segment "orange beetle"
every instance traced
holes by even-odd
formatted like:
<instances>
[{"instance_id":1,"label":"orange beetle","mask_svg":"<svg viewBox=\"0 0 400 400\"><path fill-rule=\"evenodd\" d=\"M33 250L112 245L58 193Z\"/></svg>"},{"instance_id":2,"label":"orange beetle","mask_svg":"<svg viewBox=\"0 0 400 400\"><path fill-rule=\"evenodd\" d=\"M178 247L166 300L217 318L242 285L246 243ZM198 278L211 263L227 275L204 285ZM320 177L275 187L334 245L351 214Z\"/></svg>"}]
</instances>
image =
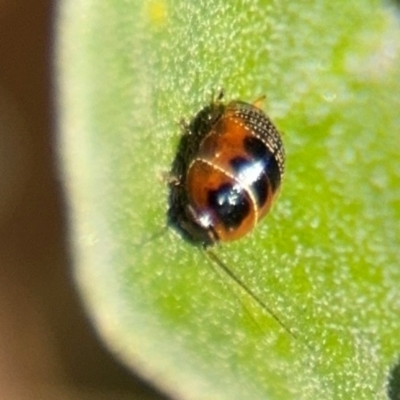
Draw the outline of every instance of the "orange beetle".
<instances>
[{"instance_id":1,"label":"orange beetle","mask_svg":"<svg viewBox=\"0 0 400 400\"><path fill-rule=\"evenodd\" d=\"M281 136L271 121L260 108L261 99L251 104L240 101L232 101L227 104L222 103L222 91L217 99L199 111L185 128L171 170L171 178L169 182L169 207L167 215L168 225L174 228L184 238L194 244L201 245L206 255L231 279L242 289L289 334L296 339L297 335L281 318L274 310L270 307L211 250L210 246L220 241L228 241L238 239L252 230L261 218L267 214L279 190L284 172L285 155Z\"/></svg>"},{"instance_id":2,"label":"orange beetle","mask_svg":"<svg viewBox=\"0 0 400 400\"><path fill-rule=\"evenodd\" d=\"M281 136L271 121L259 107L260 100L252 104L239 101L232 101L225 105L221 100L222 92L218 98L199 111L187 126L179 144L177 153L172 165L171 174L173 178L169 184L169 199L168 224L174 228L186 239L193 243L207 247L219 241L228 241L238 239L252 230L262 217L267 214L278 192L284 172L285 155Z\"/></svg>"}]
</instances>

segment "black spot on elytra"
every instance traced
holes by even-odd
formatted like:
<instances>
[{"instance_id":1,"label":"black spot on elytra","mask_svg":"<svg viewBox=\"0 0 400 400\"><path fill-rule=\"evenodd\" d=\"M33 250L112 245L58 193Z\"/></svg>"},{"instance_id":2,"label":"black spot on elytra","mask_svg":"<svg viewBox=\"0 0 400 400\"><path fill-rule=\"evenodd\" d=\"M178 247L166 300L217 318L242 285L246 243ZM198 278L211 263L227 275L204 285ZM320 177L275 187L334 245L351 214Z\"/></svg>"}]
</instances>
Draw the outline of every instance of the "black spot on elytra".
<instances>
[{"instance_id":1,"label":"black spot on elytra","mask_svg":"<svg viewBox=\"0 0 400 400\"><path fill-rule=\"evenodd\" d=\"M255 196L257 201L258 207L262 207L265 203L267 199L268 195L268 181L265 175L261 175L251 186L251 188Z\"/></svg>"},{"instance_id":2,"label":"black spot on elytra","mask_svg":"<svg viewBox=\"0 0 400 400\"><path fill-rule=\"evenodd\" d=\"M237 185L233 185L229 183L225 183L216 190L210 190L208 194L208 203L210 207L215 213L218 218L228 230L232 230L238 228L249 213L250 211L250 204L243 189Z\"/></svg>"},{"instance_id":3,"label":"black spot on elytra","mask_svg":"<svg viewBox=\"0 0 400 400\"><path fill-rule=\"evenodd\" d=\"M269 151L267 147L263 141L255 136L246 136L243 142L246 152L253 158L258 160L262 159L264 160L268 158L271 153Z\"/></svg>"},{"instance_id":4,"label":"black spot on elytra","mask_svg":"<svg viewBox=\"0 0 400 400\"><path fill-rule=\"evenodd\" d=\"M247 136L244 140L244 146L247 154L255 161L261 162L264 168L265 173L271 183L273 192L277 190L281 182L281 175L275 155L270 151L262 140L254 136Z\"/></svg>"},{"instance_id":5,"label":"black spot on elytra","mask_svg":"<svg viewBox=\"0 0 400 400\"><path fill-rule=\"evenodd\" d=\"M267 199L268 193L268 181L264 165L262 159L255 159L248 160L242 157L237 157L229 161L239 181L243 181L249 188L256 200L258 207L262 207Z\"/></svg>"}]
</instances>

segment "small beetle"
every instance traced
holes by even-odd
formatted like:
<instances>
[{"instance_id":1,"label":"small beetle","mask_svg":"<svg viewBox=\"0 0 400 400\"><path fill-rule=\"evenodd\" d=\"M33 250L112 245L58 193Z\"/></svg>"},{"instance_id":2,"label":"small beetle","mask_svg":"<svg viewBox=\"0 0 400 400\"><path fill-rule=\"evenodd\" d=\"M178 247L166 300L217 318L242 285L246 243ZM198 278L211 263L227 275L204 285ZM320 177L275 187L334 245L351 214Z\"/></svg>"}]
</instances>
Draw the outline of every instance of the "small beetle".
<instances>
[{"instance_id":1,"label":"small beetle","mask_svg":"<svg viewBox=\"0 0 400 400\"><path fill-rule=\"evenodd\" d=\"M261 218L267 214L279 190L284 172L285 155L282 141L279 133L271 121L260 108L261 98L252 104L234 100L226 104L222 102L222 91L217 98L198 112L188 125L184 125L185 131L179 143L177 152L171 168L171 178L169 182L169 208L167 214L167 224L172 227L185 239L193 244L200 245L208 257L231 279L252 298L295 339L296 335L272 309L209 248L220 241L230 241L238 239L252 230Z\"/></svg>"},{"instance_id":2,"label":"small beetle","mask_svg":"<svg viewBox=\"0 0 400 400\"><path fill-rule=\"evenodd\" d=\"M208 105L199 111L187 126L179 144L177 153L172 165L169 198L168 223L173 227L186 239L193 243L208 247L219 241L229 241L238 239L252 230L261 218L267 214L279 190L284 172L285 155L282 141L279 133L271 121L259 107L259 100L251 104L240 101L232 101L227 104L221 103L222 93Z\"/></svg>"}]
</instances>

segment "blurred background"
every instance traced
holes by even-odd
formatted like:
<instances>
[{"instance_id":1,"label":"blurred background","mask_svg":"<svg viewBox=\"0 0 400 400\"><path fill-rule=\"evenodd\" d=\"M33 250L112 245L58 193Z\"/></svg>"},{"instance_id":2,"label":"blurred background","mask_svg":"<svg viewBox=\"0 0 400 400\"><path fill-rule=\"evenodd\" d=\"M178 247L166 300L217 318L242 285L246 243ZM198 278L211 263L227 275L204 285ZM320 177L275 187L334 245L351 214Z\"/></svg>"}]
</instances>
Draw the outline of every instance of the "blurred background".
<instances>
[{"instance_id":1,"label":"blurred background","mask_svg":"<svg viewBox=\"0 0 400 400\"><path fill-rule=\"evenodd\" d=\"M52 92L52 55L54 39L52 28L56 14L55 2L47 0L0 0L0 268L0 399L12 400L61 399L165 399L117 363L98 340L87 320L71 281L71 261L68 251L67 221L60 177L57 171L55 145L56 112Z\"/></svg>"}]
</instances>

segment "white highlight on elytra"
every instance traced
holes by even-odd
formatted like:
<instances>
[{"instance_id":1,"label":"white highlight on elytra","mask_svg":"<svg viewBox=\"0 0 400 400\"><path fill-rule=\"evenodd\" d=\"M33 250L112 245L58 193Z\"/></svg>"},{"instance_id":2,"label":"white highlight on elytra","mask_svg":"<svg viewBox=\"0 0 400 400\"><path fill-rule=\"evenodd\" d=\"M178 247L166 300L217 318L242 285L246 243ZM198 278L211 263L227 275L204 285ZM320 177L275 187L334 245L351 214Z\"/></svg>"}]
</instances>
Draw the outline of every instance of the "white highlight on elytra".
<instances>
[{"instance_id":1,"label":"white highlight on elytra","mask_svg":"<svg viewBox=\"0 0 400 400\"><path fill-rule=\"evenodd\" d=\"M262 174L265 168L265 164L264 160L259 160L255 162L250 162L243 166L238 173L238 180L243 183L246 187L248 187L254 182L258 180L258 179Z\"/></svg>"}]
</instances>

